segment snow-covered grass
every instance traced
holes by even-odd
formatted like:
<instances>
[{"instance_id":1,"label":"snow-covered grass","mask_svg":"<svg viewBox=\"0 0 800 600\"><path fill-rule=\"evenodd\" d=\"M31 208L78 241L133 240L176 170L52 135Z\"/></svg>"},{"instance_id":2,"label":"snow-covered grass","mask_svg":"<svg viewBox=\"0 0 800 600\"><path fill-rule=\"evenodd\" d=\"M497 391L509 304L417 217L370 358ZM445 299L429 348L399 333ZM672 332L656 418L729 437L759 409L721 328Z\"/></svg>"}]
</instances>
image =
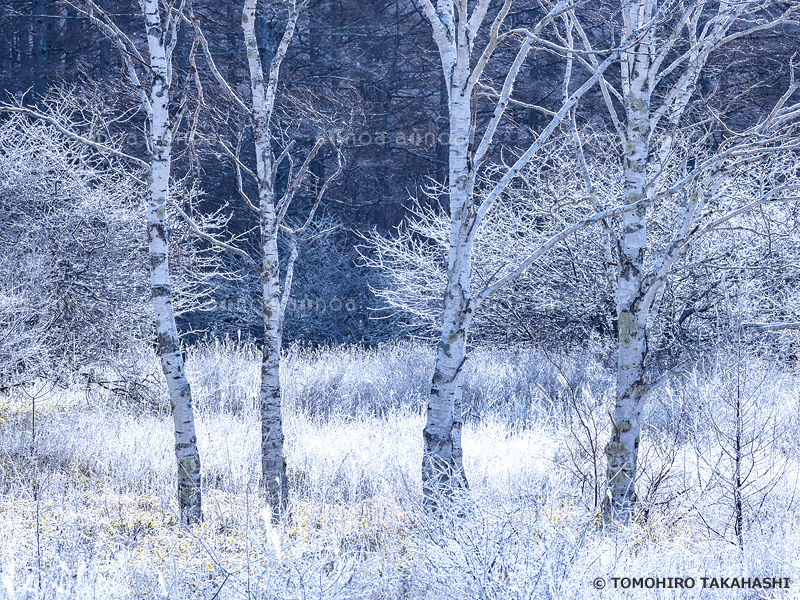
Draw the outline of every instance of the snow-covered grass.
<instances>
[{"instance_id":1,"label":"snow-covered grass","mask_svg":"<svg viewBox=\"0 0 800 600\"><path fill-rule=\"evenodd\" d=\"M469 366L465 396L469 418L464 434L465 464L472 488L454 516L430 519L419 508L423 398L433 359L429 349L404 343L375 348L293 349L287 353L284 372L288 464L293 517L276 530L264 520L264 505L257 493L260 427L254 405L259 359L253 347L213 341L190 350L188 367L198 407L198 441L203 463L205 523L186 530L176 522L171 421L156 392L144 407L105 390L43 389L36 398L36 438L31 437L31 396L20 392L0 402L0 598L260 598L537 598L800 598L800 511L797 504L800 378L751 358L746 369L723 359L664 390L651 402L648 417L652 425L642 438L641 496L648 515L628 527L603 525L592 505L596 471L603 478L602 445L608 432L610 374L588 357L546 357L534 351L477 350ZM727 445L731 383L737 376L748 410L743 432L752 456L747 465L744 552L733 541ZM701 577L765 577L790 577L790 590L704 590ZM614 589L613 577L694 577L694 589ZM593 587L598 576L607 581L604 590ZM143 374L156 363L143 361Z\"/></svg>"}]
</instances>

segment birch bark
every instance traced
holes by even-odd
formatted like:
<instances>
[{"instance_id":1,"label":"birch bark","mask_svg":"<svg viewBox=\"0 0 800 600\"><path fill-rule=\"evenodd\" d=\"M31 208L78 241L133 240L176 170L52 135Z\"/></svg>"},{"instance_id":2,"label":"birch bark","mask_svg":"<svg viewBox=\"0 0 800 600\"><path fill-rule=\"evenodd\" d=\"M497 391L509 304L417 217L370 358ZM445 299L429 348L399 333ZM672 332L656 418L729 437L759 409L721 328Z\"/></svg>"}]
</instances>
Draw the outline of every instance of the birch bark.
<instances>
[{"instance_id":1,"label":"birch bark","mask_svg":"<svg viewBox=\"0 0 800 600\"><path fill-rule=\"evenodd\" d=\"M433 36L438 48L448 96L449 132L448 208L450 221L447 281L445 288L442 326L428 400L426 422L423 432L422 486L424 502L429 511L437 513L445 500L468 486L463 460L461 437L463 423L462 394L463 370L467 354L467 336L474 314L481 302L498 288L519 275L536 257L532 257L493 285L477 293L471 289L473 243L479 227L493 204L523 167L531 160L578 100L597 80L616 55L605 60L591 77L565 99L548 124L487 195L476 204L474 193L477 168L487 159L494 136L509 104L515 81L533 45L544 27L573 8L566 0L557 1L546 16L531 30L517 30L503 35L500 30L511 8L512 0L506 0L498 10L488 31L488 41L480 52L474 51L477 34L484 24L490 0L477 0L469 13L469 3L450 0L422 0L422 6L433 30ZM476 144L475 90L487 64L500 42L511 36L521 36L522 40L515 58L509 69L480 141Z\"/></svg>"},{"instance_id":2,"label":"birch bark","mask_svg":"<svg viewBox=\"0 0 800 600\"><path fill-rule=\"evenodd\" d=\"M144 0L143 5L145 15L150 63L149 127L148 138L151 156L148 180L148 206L147 215L151 286L157 334L157 349L168 386L173 418L178 476L178 493L181 519L184 524L202 521L200 459L197 447L190 385L186 376L172 304L172 292L169 268L169 245L166 206L169 196L172 138L169 109L170 70L168 53L165 45L157 0Z\"/></svg>"},{"instance_id":3,"label":"birch bark","mask_svg":"<svg viewBox=\"0 0 800 600\"><path fill-rule=\"evenodd\" d=\"M647 352L646 321L646 308L643 304L643 275L645 251L647 244L647 208L643 208L623 214L617 280L617 377L612 437L604 449L608 460L607 473L608 489L606 510L611 518L628 521L635 498L636 469L641 429L640 417L646 387L644 381L644 360ZM625 139L623 203L629 205L645 198L648 194L647 167L649 160L650 108L650 69L653 59L653 33L651 28L640 42L621 53L622 81L626 119L624 134ZM624 35L628 36L653 18L656 1L652 0L625 3L623 10Z\"/></svg>"},{"instance_id":4,"label":"birch bark","mask_svg":"<svg viewBox=\"0 0 800 600\"><path fill-rule=\"evenodd\" d=\"M451 1L438 3L438 11L428 10L434 29L434 36L439 47L449 99L449 176L448 180L450 223L447 284L445 289L443 323L428 400L426 422L423 432L423 451L422 474L424 502L434 512L441 504L442 496L449 496L468 485L463 467L462 434L462 379L466 353L467 334L471 316L471 243L467 243L473 199L474 175L470 143L474 134L472 126L473 92L468 82L470 74L471 43L463 14L456 20Z\"/></svg>"},{"instance_id":5,"label":"birch bark","mask_svg":"<svg viewBox=\"0 0 800 600\"><path fill-rule=\"evenodd\" d=\"M242 23L250 77L252 101L251 115L256 156L261 263L259 275L262 289L262 313L264 328L260 392L260 407L262 430L261 455L262 470L261 487L270 505L273 522L277 522L286 510L288 498L282 412L282 400L280 378L280 356L285 305L282 301L278 240L280 221L276 208L275 174L273 165L271 121L276 98L280 68L293 35L301 6L294 4L290 7L290 13L282 39L269 64L269 79L265 83L263 63L256 36L256 16L257 0L246 0L243 7Z\"/></svg>"},{"instance_id":6,"label":"birch bark","mask_svg":"<svg viewBox=\"0 0 800 600\"><path fill-rule=\"evenodd\" d=\"M764 13L757 19L752 17L767 6L757 2L719 2L713 7L704 0L681 4L651 0L622 0L623 38L629 38L636 30L644 32L634 45L621 49L621 93L616 94L623 99L624 127L618 127L623 154L623 205L644 202L640 209L623 213L617 251L617 376L612 435L605 449L607 460L607 492L602 511L606 518L629 523L634 516L638 454L642 426L641 416L649 386L645 379L649 330L660 309L664 284L672 268L704 230L697 226L704 213L707 199L715 194L725 175L724 152L706 159L705 165L716 165L705 173L700 167L677 183L667 183L670 164L686 112L709 57L724 44L750 33L771 27L792 15L797 7L790 7L777 16ZM648 245L647 228L648 209L657 199L674 196L679 191L686 197L674 222L674 232L669 244L656 255ZM613 122L620 123L612 104L607 102ZM654 266L644 270L648 251ZM746 16L744 27L734 28Z\"/></svg>"},{"instance_id":7,"label":"birch bark","mask_svg":"<svg viewBox=\"0 0 800 600\"><path fill-rule=\"evenodd\" d=\"M296 140L290 141L276 159L273 154L274 132L273 112L278 96L278 84L282 65L294 36L299 16L307 4L307 0L290 0L285 3L287 14L283 33L277 47L273 47L271 33L258 16L258 0L245 0L242 9L242 24L250 81L251 101L249 105L239 97L217 68L210 48L197 19L191 14L197 36L215 80L240 109L249 116L253 132L256 168L255 173L239 160L239 153L223 143L226 153L235 161L238 191L246 206L259 216L259 251L256 258L232 240L226 241L206 231L184 212L178 211L200 237L220 249L241 256L259 276L262 294L263 343L260 376L260 413L262 426L260 487L270 507L272 523L277 523L288 510L288 496L282 412L282 393L280 379L282 338L285 312L291 290L294 265L298 255L297 246L311 225L324 195L331 184L342 172L342 154L338 153L339 167L328 176L316 190L314 201L302 225L293 229L282 222L295 195L308 177L311 164L325 141L320 138L307 153L300 167L295 170L292 152ZM289 164L286 190L278 197L276 188L277 168L285 159ZM285 261L285 278L281 284L281 258L277 239L281 232L287 234L290 248ZM257 186L258 198L254 203L244 189L243 172L252 178Z\"/></svg>"}]
</instances>

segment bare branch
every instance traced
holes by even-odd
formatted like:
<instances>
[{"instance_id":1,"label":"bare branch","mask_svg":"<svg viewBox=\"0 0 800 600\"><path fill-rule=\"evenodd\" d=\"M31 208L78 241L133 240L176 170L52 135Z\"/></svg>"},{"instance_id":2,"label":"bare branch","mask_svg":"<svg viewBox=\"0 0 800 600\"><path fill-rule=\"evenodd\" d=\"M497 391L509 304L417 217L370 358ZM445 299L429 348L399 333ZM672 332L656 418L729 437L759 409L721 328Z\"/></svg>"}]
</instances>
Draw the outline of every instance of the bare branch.
<instances>
[{"instance_id":1,"label":"bare branch","mask_svg":"<svg viewBox=\"0 0 800 600\"><path fill-rule=\"evenodd\" d=\"M91 147L102 153L116 157L146 169L150 167L149 163L140 159L105 145L96 142L72 131L64 126L51 116L38 112L29 108L9 105L0 105L0 112L19 113L49 123L61 133L70 139L81 143Z\"/></svg>"},{"instance_id":2,"label":"bare branch","mask_svg":"<svg viewBox=\"0 0 800 600\"><path fill-rule=\"evenodd\" d=\"M199 40L207 63L216 81L239 109L246 115L251 115L251 108L236 94L227 81L222 75L218 69L211 53L207 39L204 34L200 25L199 19L194 14L190 6L189 14L185 17L194 28L195 34Z\"/></svg>"},{"instance_id":3,"label":"bare branch","mask_svg":"<svg viewBox=\"0 0 800 600\"><path fill-rule=\"evenodd\" d=\"M469 235L470 240L474 239L475 234L480 223L492 205L500 196L512 180L540 149L560 124L577 102L595 83L605 70L617 57L617 52L614 52L599 65L594 74L571 95L568 101L564 103L550 122L529 147L508 170L483 201L480 206L473 221Z\"/></svg>"},{"instance_id":4,"label":"bare branch","mask_svg":"<svg viewBox=\"0 0 800 600\"><path fill-rule=\"evenodd\" d=\"M173 207L183 220L190 228L194 234L207 242L217 248L231 253L241 257L257 273L261 272L260 267L247 252L237 247L231 245L211 235L202 229L173 199L168 200L169 205Z\"/></svg>"}]
</instances>

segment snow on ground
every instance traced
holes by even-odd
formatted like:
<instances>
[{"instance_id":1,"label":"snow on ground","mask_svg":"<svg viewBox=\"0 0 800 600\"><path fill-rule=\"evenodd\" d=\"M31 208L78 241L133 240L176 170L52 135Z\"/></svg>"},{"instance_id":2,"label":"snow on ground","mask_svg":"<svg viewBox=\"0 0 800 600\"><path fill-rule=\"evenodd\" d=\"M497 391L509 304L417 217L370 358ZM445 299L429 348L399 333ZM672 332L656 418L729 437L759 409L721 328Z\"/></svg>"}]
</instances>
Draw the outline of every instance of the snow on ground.
<instances>
[{"instance_id":1,"label":"snow on ground","mask_svg":"<svg viewBox=\"0 0 800 600\"><path fill-rule=\"evenodd\" d=\"M648 519L626 527L604 526L592 505L594 456L581 450L590 440L576 415L558 408L564 385L541 367L535 354L478 351L469 373L465 395L471 412L464 430L465 463L472 490L458 507L463 516L427 517L419 510L422 404L430 352L407 344L370 350L346 349L289 352L286 362L286 431L293 518L277 529L264 520L265 508L257 493L260 426L251 398L257 371L247 350L230 346L192 350L189 364L198 404L198 440L203 463L205 523L187 530L177 523L174 498L171 420L158 401L141 407L106 392L50 389L37 398L37 438L31 442L31 399L20 394L2 401L0 460L0 598L377 598L800 598L800 522L797 503L798 451L789 428L762 446L746 508L745 551L735 545L724 473L726 464L705 430L692 437L669 436L669 416L642 441L650 449L642 477L645 482L668 467L660 487L648 497ZM782 422L794 424L798 381L783 373L765 391ZM790 589L704 589L701 577L714 578L790 578ZM694 578L692 589L621 589L648 578ZM602 434L608 417L585 397L583 419ZM688 383L683 391L711 406L713 385ZM604 389L596 368L590 388Z\"/></svg>"}]
</instances>

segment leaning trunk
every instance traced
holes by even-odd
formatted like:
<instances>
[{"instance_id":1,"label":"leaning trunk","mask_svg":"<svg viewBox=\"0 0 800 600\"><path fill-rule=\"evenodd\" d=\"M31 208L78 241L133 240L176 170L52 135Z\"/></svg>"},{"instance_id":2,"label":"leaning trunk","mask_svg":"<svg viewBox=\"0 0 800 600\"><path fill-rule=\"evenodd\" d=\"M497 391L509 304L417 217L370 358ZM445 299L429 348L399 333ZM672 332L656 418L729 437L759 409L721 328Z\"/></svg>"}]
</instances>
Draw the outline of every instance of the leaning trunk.
<instances>
[{"instance_id":1,"label":"leaning trunk","mask_svg":"<svg viewBox=\"0 0 800 600\"><path fill-rule=\"evenodd\" d=\"M174 423L175 449L178 471L178 492L181 520L185 524L202 521L200 462L196 441L191 391L186 375L172 304L172 295L168 265L168 234L165 216L165 202L169 169L168 148L166 157L154 158L149 189L148 214L148 234L151 269L151 286L157 335L157 349L166 378Z\"/></svg>"},{"instance_id":2,"label":"leaning trunk","mask_svg":"<svg viewBox=\"0 0 800 600\"><path fill-rule=\"evenodd\" d=\"M161 31L157 1L147 0L145 8L151 64L151 97L150 140L152 155L148 184L148 234L152 296L157 334L157 349L166 378L174 422L175 448L178 470L178 492L181 520L185 524L202 521L200 461L196 440L191 391L186 375L174 316L168 259L169 255L168 228L166 217L166 203L169 192L171 141L169 125L169 90L167 78L166 52L160 35Z\"/></svg>"},{"instance_id":3,"label":"leaning trunk","mask_svg":"<svg viewBox=\"0 0 800 600\"><path fill-rule=\"evenodd\" d=\"M458 282L448 284L444 326L437 350L436 360L428 402L426 423L423 433L423 453L422 476L424 502L429 509L435 512L440 506L442 498L448 498L458 490L468 487L463 465L463 456L461 440L462 430L462 388L463 368L466 356L466 337L470 314L465 291Z\"/></svg>"},{"instance_id":4,"label":"leaning trunk","mask_svg":"<svg viewBox=\"0 0 800 600\"><path fill-rule=\"evenodd\" d=\"M428 402L426 423L423 433L423 453L422 478L424 501L429 510L436 512L440 506L440 500L451 497L456 491L467 487L467 481L462 462L462 379L468 329L472 319L473 306L470 301L471 273L471 247L467 236L472 198L473 173L469 158L469 142L471 122L471 99L463 93L460 80L454 76L456 83L451 89L450 116L449 188L450 204L450 229L448 267L448 283L445 291L443 322Z\"/></svg>"}]
</instances>

